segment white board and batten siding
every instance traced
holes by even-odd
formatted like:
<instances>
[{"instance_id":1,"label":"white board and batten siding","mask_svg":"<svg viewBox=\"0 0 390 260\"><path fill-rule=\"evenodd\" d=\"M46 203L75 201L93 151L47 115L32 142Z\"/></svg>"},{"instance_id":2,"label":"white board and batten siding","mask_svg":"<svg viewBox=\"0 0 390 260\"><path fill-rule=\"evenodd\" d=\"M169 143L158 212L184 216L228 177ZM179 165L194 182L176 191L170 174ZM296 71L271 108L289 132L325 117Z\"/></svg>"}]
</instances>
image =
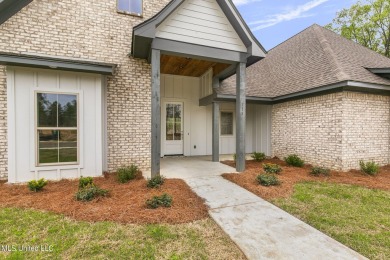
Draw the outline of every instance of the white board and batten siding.
<instances>
[{"instance_id":1,"label":"white board and batten siding","mask_svg":"<svg viewBox=\"0 0 390 260\"><path fill-rule=\"evenodd\" d=\"M213 70L212 68L205 73L205 74L200 77L200 98L203 98L213 94L212 79L213 81Z\"/></svg>"},{"instance_id":2,"label":"white board and batten siding","mask_svg":"<svg viewBox=\"0 0 390 260\"><path fill-rule=\"evenodd\" d=\"M255 105L253 113L252 111L254 117L253 122L254 122L253 129L253 138L255 147L251 147L253 151L264 152L268 156L272 156L272 148L271 138L272 132L272 105ZM246 119L249 120L251 119Z\"/></svg>"},{"instance_id":3,"label":"white board and batten siding","mask_svg":"<svg viewBox=\"0 0 390 260\"><path fill-rule=\"evenodd\" d=\"M245 138L246 142L246 153L261 152L265 153L268 157L272 155L271 144L271 128L272 106L266 105L247 104L246 123L246 133ZM232 112L234 121L233 131L233 135L229 136L220 136L220 154L236 154L236 127L235 123L236 117L236 108L235 103L229 102L231 103L221 103L220 108L220 112ZM210 113L212 112L210 108Z\"/></svg>"},{"instance_id":4,"label":"white board and batten siding","mask_svg":"<svg viewBox=\"0 0 390 260\"><path fill-rule=\"evenodd\" d=\"M157 30L156 37L160 38L206 46L242 52L247 52L247 49L218 4L215 0L187 0L168 17L163 23L158 26Z\"/></svg>"},{"instance_id":5,"label":"white board and batten siding","mask_svg":"<svg viewBox=\"0 0 390 260\"><path fill-rule=\"evenodd\" d=\"M199 106L199 99L201 95L203 87L202 78L168 75L161 75L161 76L161 91L162 111L161 109L162 123L161 154L165 157L166 113L165 108L167 103L172 102L182 102L184 107L184 147L183 152L185 156L191 156L212 155L212 105L204 107ZM247 109L246 134L246 152L251 153L256 151L266 153L266 155L271 156L271 106L248 104ZM235 125L234 121L233 131L233 135L229 136L220 136L220 154L234 154L236 146ZM235 122L235 103L230 102L221 103L220 108L220 112L232 112Z\"/></svg>"},{"instance_id":6,"label":"white board and batten siding","mask_svg":"<svg viewBox=\"0 0 390 260\"><path fill-rule=\"evenodd\" d=\"M93 74L80 73L16 67L7 67L7 94L9 115L8 119L9 161L9 183L25 182L34 179L44 178L48 180L59 180L65 178L78 178L82 176L101 176L103 171L103 140L104 132L103 128L104 100L104 88L102 76ZM36 162L37 145L36 122L36 107L35 96L38 91L78 94L79 109L78 114L78 135L79 163L72 165L54 165L38 166Z\"/></svg>"},{"instance_id":7,"label":"white board and batten siding","mask_svg":"<svg viewBox=\"0 0 390 260\"><path fill-rule=\"evenodd\" d=\"M165 141L166 133L166 104L170 102L182 102L184 111L183 112L183 119L184 127L183 131L184 139L184 154L188 156L192 155L191 143L193 143L192 137L190 134L192 131L190 122L192 118L193 112L198 107L199 97L199 93L200 79L195 77L175 76L162 74L161 77L161 124L161 137L162 135L161 142L162 155L165 156L166 145Z\"/></svg>"}]
</instances>

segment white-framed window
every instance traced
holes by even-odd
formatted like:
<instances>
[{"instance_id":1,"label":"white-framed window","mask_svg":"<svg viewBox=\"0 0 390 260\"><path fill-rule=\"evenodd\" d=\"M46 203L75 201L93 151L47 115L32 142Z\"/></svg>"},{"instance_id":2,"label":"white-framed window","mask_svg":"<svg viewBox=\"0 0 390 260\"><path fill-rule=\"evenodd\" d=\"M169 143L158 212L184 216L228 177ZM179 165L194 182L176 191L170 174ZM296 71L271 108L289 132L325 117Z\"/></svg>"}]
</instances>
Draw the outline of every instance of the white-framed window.
<instances>
[{"instance_id":1,"label":"white-framed window","mask_svg":"<svg viewBox=\"0 0 390 260\"><path fill-rule=\"evenodd\" d=\"M36 108L35 112L36 120L36 134L37 138L36 147L36 166L59 165L74 165L79 163L79 95L74 93L63 93L35 91Z\"/></svg>"},{"instance_id":2,"label":"white-framed window","mask_svg":"<svg viewBox=\"0 0 390 260\"><path fill-rule=\"evenodd\" d=\"M228 112L224 111L226 112L221 112L220 117L220 126L221 136L232 136L234 132L234 117L233 112Z\"/></svg>"},{"instance_id":3,"label":"white-framed window","mask_svg":"<svg viewBox=\"0 0 390 260\"><path fill-rule=\"evenodd\" d=\"M143 14L143 0L117 0L117 11L121 13L129 14L138 16L142 16Z\"/></svg>"}]
</instances>

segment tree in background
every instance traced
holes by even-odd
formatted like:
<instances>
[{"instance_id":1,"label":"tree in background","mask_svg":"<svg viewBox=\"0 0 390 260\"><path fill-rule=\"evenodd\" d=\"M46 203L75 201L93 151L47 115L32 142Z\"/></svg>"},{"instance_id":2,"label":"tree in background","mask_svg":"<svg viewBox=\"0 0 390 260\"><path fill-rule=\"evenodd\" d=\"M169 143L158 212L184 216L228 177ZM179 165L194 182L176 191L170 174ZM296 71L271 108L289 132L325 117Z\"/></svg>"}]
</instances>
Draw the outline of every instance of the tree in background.
<instances>
[{"instance_id":1,"label":"tree in background","mask_svg":"<svg viewBox=\"0 0 390 260\"><path fill-rule=\"evenodd\" d=\"M354 41L390 58L390 0L367 0L363 2L359 1L348 9L344 9L337 13L332 23L327 25L326 27L340 34L346 38Z\"/></svg>"}]
</instances>

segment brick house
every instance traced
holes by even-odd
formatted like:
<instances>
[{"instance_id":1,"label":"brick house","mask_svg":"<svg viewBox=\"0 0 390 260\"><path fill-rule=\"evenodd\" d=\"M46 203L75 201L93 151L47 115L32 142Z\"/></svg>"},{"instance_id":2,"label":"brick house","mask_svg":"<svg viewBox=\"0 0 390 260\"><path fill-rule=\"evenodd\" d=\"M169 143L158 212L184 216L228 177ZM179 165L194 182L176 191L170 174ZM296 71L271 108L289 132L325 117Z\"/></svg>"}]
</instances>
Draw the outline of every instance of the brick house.
<instances>
[{"instance_id":1,"label":"brick house","mask_svg":"<svg viewBox=\"0 0 390 260\"><path fill-rule=\"evenodd\" d=\"M69 0L1 0L0 8L0 176L12 183L23 182L36 178L57 179L84 176L100 176L103 171L114 171L118 166L136 163L144 171L156 175L160 170L160 157L172 155L196 156L201 155L212 155L214 161L219 161L219 154L237 154L237 171L245 170L245 154L260 150L270 156L282 156L296 152L308 162L344 170L357 167L360 159L371 159L387 165L389 157L389 101L388 94L390 60L342 38L318 26L313 26L267 53L250 31L231 0L103 0L91 1Z\"/></svg>"},{"instance_id":2,"label":"brick house","mask_svg":"<svg viewBox=\"0 0 390 260\"><path fill-rule=\"evenodd\" d=\"M390 123L390 59L360 45L346 39L318 25L313 25L269 51L266 58L248 68L247 73L247 99L262 104L272 104L272 155L282 158L294 153L304 158L307 163L324 166L340 170L359 169L359 161L374 161L382 165L389 165ZM224 81L216 96L221 96L226 98L235 94L231 78Z\"/></svg>"}]
</instances>

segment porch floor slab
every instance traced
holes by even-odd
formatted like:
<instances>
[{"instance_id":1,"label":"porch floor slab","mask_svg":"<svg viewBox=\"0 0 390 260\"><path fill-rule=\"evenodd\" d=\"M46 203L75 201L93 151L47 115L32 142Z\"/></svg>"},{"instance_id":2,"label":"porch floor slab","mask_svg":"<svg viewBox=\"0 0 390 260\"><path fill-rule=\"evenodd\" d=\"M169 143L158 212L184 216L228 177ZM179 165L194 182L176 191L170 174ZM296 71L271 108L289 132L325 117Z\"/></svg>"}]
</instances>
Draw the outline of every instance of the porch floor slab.
<instances>
[{"instance_id":1,"label":"porch floor slab","mask_svg":"<svg viewBox=\"0 0 390 260\"><path fill-rule=\"evenodd\" d=\"M184 179L201 177L206 176L218 176L224 173L233 173L237 171L234 168L217 162L212 162L212 156L195 156L193 157L166 157L161 160L161 169L160 171L161 175L167 178L177 178ZM232 156L221 156L221 160L225 160L232 159Z\"/></svg>"},{"instance_id":2,"label":"porch floor slab","mask_svg":"<svg viewBox=\"0 0 390 260\"><path fill-rule=\"evenodd\" d=\"M268 202L235 184L230 182L219 176L221 173L235 171L230 167L209 161L202 160L198 157L193 158L170 158L162 160L162 173L168 177L182 178L200 197L204 198L209 208L209 214L242 250L248 259L300 259L349 259L367 259L359 254Z\"/></svg>"}]
</instances>

